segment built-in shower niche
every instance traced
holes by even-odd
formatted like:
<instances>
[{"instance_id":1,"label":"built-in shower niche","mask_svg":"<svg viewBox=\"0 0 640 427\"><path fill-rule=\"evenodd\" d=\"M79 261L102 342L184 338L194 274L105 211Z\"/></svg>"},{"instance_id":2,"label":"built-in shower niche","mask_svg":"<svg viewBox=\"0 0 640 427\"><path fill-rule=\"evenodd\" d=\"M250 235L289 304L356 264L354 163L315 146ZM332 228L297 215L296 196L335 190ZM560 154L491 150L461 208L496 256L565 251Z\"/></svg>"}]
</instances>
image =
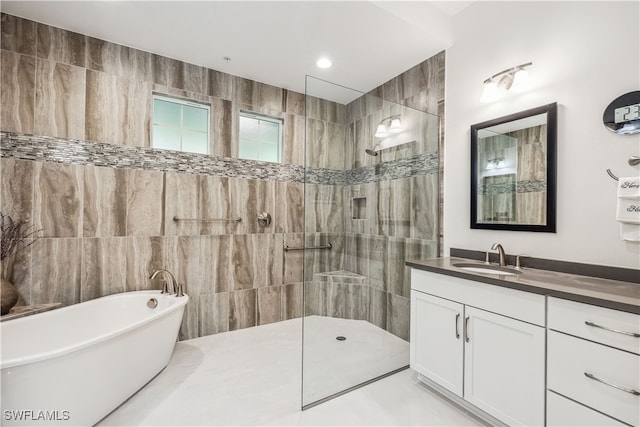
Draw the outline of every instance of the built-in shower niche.
<instances>
[{"instance_id":1,"label":"built-in shower niche","mask_svg":"<svg viewBox=\"0 0 640 427\"><path fill-rule=\"evenodd\" d=\"M354 220L362 220L366 219L366 215L367 199L366 197L354 197L351 204L352 218Z\"/></svg>"}]
</instances>

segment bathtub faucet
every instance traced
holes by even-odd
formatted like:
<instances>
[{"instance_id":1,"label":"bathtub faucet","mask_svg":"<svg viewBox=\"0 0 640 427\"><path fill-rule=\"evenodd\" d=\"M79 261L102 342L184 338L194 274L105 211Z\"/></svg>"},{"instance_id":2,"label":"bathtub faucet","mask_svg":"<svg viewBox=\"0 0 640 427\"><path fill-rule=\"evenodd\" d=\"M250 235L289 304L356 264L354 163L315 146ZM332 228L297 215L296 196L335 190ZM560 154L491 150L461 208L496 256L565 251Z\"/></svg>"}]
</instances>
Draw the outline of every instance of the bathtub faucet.
<instances>
[{"instance_id":1,"label":"bathtub faucet","mask_svg":"<svg viewBox=\"0 0 640 427\"><path fill-rule=\"evenodd\" d=\"M177 294L182 293L179 289L177 282L173 274L169 271L165 269L158 269L151 274L149 278L150 280L154 280L159 274L168 275L171 280L173 291L172 293ZM169 294L168 283L164 276L161 280L162 285L162 289L161 294Z\"/></svg>"}]
</instances>

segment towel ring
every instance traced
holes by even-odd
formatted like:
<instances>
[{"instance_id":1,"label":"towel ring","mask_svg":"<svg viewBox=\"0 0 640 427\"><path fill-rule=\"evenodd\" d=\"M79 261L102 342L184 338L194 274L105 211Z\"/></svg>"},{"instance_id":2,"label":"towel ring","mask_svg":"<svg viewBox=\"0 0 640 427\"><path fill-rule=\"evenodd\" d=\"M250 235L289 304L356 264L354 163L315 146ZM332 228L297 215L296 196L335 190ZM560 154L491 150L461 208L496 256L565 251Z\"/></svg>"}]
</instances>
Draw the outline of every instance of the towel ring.
<instances>
[{"instance_id":1,"label":"towel ring","mask_svg":"<svg viewBox=\"0 0 640 427\"><path fill-rule=\"evenodd\" d=\"M615 175L614 175L610 169L606 169L607 174L613 179L616 181L619 181L619 178Z\"/></svg>"}]
</instances>

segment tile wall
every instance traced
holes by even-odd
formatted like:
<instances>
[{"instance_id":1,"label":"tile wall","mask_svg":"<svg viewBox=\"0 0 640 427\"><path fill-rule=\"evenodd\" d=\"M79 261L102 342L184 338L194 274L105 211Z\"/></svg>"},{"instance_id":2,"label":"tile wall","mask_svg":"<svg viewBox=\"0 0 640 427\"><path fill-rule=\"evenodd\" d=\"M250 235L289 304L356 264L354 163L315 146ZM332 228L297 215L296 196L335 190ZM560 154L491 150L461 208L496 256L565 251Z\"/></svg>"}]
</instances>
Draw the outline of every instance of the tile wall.
<instances>
[{"instance_id":1,"label":"tile wall","mask_svg":"<svg viewBox=\"0 0 640 427\"><path fill-rule=\"evenodd\" d=\"M356 290L366 293L368 303L361 302L352 316L365 319L408 339L409 287L404 259L437 255L438 178L432 166L440 161L433 137L423 139L428 145L413 153L399 150L379 163L363 155L371 140L367 126L390 108L381 98L434 114L443 113L444 85L444 52L427 60L352 103L345 106L205 68L7 15L1 14L1 140L1 210L41 227L43 237L17 257L10 276L22 294L22 303L31 304L59 301L67 305L118 292L159 287L146 278L156 268L169 268L191 295L181 332L182 339L249 327L302 315L302 282L346 282L347 288L325 287L335 302ZM150 150L151 96L154 92L198 100L212 105L212 157ZM237 160L238 115L241 109L272 115L284 119L284 162L283 166ZM366 195L368 221L351 221L353 198ZM173 221L173 217L242 218L242 222L199 224ZM308 253L283 251L283 246L319 245L331 241L333 250ZM266 230L257 226L256 215L264 211L272 213L274 223ZM344 270L367 279L313 276L312 274ZM397 175L404 159L420 156L403 167L420 172ZM321 176L312 184L303 185L306 160L308 177ZM397 212L392 208L408 198L413 201ZM309 135L305 158L305 126ZM303 264L311 276L303 278ZM347 297L359 302L363 295ZM304 200L314 201L304 210ZM388 173L378 173L386 164Z\"/></svg>"},{"instance_id":2,"label":"tile wall","mask_svg":"<svg viewBox=\"0 0 640 427\"><path fill-rule=\"evenodd\" d=\"M1 210L41 228L41 239L17 257L11 276L26 304L57 302L72 304L118 292L160 287L147 279L155 268L169 268L186 287L190 298L181 332L183 339L288 319L301 315L302 279L302 252L284 253L282 246L299 244L303 235L304 95L4 14L1 15L2 99L0 115L2 135ZM212 104L212 157L163 152L150 149L151 98L155 92L199 100ZM285 119L284 166L236 160L239 109L263 113ZM319 127L329 128L338 106L317 99L309 112ZM210 223L174 222L174 216L189 218L243 218L240 223ZM275 220L269 228L258 227L257 213L269 211Z\"/></svg>"},{"instance_id":3,"label":"tile wall","mask_svg":"<svg viewBox=\"0 0 640 427\"><path fill-rule=\"evenodd\" d=\"M444 51L347 105L344 126L334 128L332 140L334 157L322 159L319 152L312 154L316 168L323 168L323 174L307 173L305 227L309 245L333 244L333 249L309 252L305 256L305 313L370 321L404 339L409 340L410 292L410 271L404 264L406 260L438 256L440 231L439 186L440 165L439 144L442 140L440 116L443 111L444 89ZM376 158L365 154L365 148L372 148L379 140L373 134L380 120L393 114L400 114L407 128L398 138L408 143L380 151Z\"/></svg>"}]
</instances>

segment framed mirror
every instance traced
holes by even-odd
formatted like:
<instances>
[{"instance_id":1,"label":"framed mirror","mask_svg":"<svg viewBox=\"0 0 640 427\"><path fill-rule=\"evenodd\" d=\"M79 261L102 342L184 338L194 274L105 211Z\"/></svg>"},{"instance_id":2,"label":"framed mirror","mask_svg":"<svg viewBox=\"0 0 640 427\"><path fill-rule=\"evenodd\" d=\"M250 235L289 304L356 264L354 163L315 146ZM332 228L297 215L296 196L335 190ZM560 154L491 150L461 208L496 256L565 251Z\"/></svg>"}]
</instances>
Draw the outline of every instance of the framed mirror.
<instances>
[{"instance_id":1,"label":"framed mirror","mask_svg":"<svg viewBox=\"0 0 640 427\"><path fill-rule=\"evenodd\" d=\"M539 107L480 123L471 126L471 229L481 229L544 232L556 233L556 148L557 126L557 104L553 103Z\"/></svg>"}]
</instances>

